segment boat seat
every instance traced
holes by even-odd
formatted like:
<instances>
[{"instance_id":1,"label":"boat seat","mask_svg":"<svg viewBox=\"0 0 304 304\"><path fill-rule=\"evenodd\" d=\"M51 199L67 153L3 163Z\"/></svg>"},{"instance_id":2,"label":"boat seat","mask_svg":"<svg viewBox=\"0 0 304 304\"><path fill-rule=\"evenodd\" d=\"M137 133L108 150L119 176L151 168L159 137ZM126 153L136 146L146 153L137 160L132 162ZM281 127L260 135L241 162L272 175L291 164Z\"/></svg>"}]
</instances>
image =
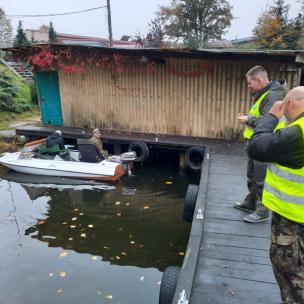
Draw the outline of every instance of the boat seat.
<instances>
[{"instance_id":1,"label":"boat seat","mask_svg":"<svg viewBox=\"0 0 304 304\"><path fill-rule=\"evenodd\" d=\"M94 141L90 139L77 139L77 144L80 155L80 161L82 162L86 162L95 163L99 162L104 159L100 154L99 154Z\"/></svg>"}]
</instances>

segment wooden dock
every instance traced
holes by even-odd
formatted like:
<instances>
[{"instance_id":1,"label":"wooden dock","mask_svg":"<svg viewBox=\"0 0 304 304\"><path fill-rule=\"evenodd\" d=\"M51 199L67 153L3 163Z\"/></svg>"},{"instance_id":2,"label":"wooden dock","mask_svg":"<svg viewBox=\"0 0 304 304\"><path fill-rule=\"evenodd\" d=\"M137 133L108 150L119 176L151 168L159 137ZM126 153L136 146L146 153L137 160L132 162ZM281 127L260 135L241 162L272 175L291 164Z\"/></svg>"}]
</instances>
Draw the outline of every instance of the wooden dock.
<instances>
[{"instance_id":1,"label":"wooden dock","mask_svg":"<svg viewBox=\"0 0 304 304\"><path fill-rule=\"evenodd\" d=\"M181 272L173 303L185 304L187 299L190 304L215 304L236 303L240 304L253 303L281 303L280 293L274 277L269 256L270 234L270 222L257 224L249 224L244 222L242 218L246 213L233 208L233 201L243 199L246 193L246 154L235 144L231 149L210 147L210 154L206 156L202 173L199 192L190 237L184 262ZM203 212L203 219L198 219L196 215L200 208ZM178 302L183 291L186 296L185 301Z\"/></svg>"}]
</instances>

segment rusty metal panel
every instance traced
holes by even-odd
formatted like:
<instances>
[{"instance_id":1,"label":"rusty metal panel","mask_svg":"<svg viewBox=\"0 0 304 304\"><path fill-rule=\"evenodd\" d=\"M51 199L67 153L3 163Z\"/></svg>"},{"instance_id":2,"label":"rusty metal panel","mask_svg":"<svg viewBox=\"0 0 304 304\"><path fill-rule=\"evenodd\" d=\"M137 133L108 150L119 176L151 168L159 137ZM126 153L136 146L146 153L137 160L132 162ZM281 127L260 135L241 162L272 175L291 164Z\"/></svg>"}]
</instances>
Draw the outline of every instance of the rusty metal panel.
<instances>
[{"instance_id":1,"label":"rusty metal panel","mask_svg":"<svg viewBox=\"0 0 304 304\"><path fill-rule=\"evenodd\" d=\"M124 73L115 73L101 69L91 69L82 74L67 74L59 71L60 90L63 113L64 125L71 127L99 127L107 130L202 137L228 139L236 138L240 133L241 129L235 118L238 112L248 112L251 104L251 100L247 87L245 75L250 68L256 65L262 65L268 70L271 79L285 78L290 88L299 84L300 74L298 69L282 71L282 63L271 63L248 61L212 60L165 58L164 63L156 64L155 71L147 71L138 59L133 59L125 68Z\"/></svg>"}]
</instances>

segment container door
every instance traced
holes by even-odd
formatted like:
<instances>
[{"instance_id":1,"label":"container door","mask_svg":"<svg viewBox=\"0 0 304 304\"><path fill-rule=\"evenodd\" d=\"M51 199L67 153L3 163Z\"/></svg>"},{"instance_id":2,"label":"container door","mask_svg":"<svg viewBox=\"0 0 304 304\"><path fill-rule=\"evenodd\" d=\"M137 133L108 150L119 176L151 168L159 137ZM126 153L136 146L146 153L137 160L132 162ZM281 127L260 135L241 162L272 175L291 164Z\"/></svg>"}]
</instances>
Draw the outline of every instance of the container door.
<instances>
[{"instance_id":1,"label":"container door","mask_svg":"<svg viewBox=\"0 0 304 304\"><path fill-rule=\"evenodd\" d=\"M39 95L40 104L41 112L41 116L43 125L50 125L59 126L63 125L62 111L61 106L61 102L59 90L59 86L58 75L57 71L53 71L49 72L37 72L36 77Z\"/></svg>"}]
</instances>

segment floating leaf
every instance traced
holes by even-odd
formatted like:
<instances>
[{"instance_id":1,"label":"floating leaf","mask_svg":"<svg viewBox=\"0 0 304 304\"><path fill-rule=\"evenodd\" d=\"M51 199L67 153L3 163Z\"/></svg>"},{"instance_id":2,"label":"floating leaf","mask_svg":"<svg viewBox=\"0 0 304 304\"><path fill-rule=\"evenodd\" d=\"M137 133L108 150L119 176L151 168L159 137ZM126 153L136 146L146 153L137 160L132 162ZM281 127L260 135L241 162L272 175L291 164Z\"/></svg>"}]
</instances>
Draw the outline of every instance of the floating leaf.
<instances>
[{"instance_id":1,"label":"floating leaf","mask_svg":"<svg viewBox=\"0 0 304 304\"><path fill-rule=\"evenodd\" d=\"M67 240L72 241L73 239L73 237L71 237Z\"/></svg>"},{"instance_id":2,"label":"floating leaf","mask_svg":"<svg viewBox=\"0 0 304 304\"><path fill-rule=\"evenodd\" d=\"M74 211L76 212L80 209L75 208Z\"/></svg>"},{"instance_id":3,"label":"floating leaf","mask_svg":"<svg viewBox=\"0 0 304 304\"><path fill-rule=\"evenodd\" d=\"M102 291L97 290L96 289L96 293L99 295L103 294L100 292Z\"/></svg>"},{"instance_id":4,"label":"floating leaf","mask_svg":"<svg viewBox=\"0 0 304 304\"><path fill-rule=\"evenodd\" d=\"M121 203L122 202L118 201L117 200L116 205L120 205Z\"/></svg>"},{"instance_id":5,"label":"floating leaf","mask_svg":"<svg viewBox=\"0 0 304 304\"><path fill-rule=\"evenodd\" d=\"M106 295L105 298L111 300L113 299L113 296L111 295Z\"/></svg>"},{"instance_id":6,"label":"floating leaf","mask_svg":"<svg viewBox=\"0 0 304 304\"><path fill-rule=\"evenodd\" d=\"M95 261L99 258L96 256L92 256L91 259Z\"/></svg>"},{"instance_id":7,"label":"floating leaf","mask_svg":"<svg viewBox=\"0 0 304 304\"><path fill-rule=\"evenodd\" d=\"M65 257L69 254L67 251L64 251L60 253L60 258Z\"/></svg>"},{"instance_id":8,"label":"floating leaf","mask_svg":"<svg viewBox=\"0 0 304 304\"><path fill-rule=\"evenodd\" d=\"M129 242L132 244L135 244L135 242L133 241Z\"/></svg>"},{"instance_id":9,"label":"floating leaf","mask_svg":"<svg viewBox=\"0 0 304 304\"><path fill-rule=\"evenodd\" d=\"M82 233L79 235L83 238L86 238L86 233Z\"/></svg>"},{"instance_id":10,"label":"floating leaf","mask_svg":"<svg viewBox=\"0 0 304 304\"><path fill-rule=\"evenodd\" d=\"M91 224L88 225L89 228L93 228L94 226Z\"/></svg>"},{"instance_id":11,"label":"floating leaf","mask_svg":"<svg viewBox=\"0 0 304 304\"><path fill-rule=\"evenodd\" d=\"M127 206L128 206L131 204L129 203L124 204Z\"/></svg>"},{"instance_id":12,"label":"floating leaf","mask_svg":"<svg viewBox=\"0 0 304 304\"><path fill-rule=\"evenodd\" d=\"M123 215L121 213L117 213L118 218L119 217Z\"/></svg>"},{"instance_id":13,"label":"floating leaf","mask_svg":"<svg viewBox=\"0 0 304 304\"><path fill-rule=\"evenodd\" d=\"M168 185L172 185L174 183L171 181L166 181L165 184Z\"/></svg>"},{"instance_id":14,"label":"floating leaf","mask_svg":"<svg viewBox=\"0 0 304 304\"><path fill-rule=\"evenodd\" d=\"M119 257L121 256L119 256L114 257L118 260L122 259Z\"/></svg>"},{"instance_id":15,"label":"floating leaf","mask_svg":"<svg viewBox=\"0 0 304 304\"><path fill-rule=\"evenodd\" d=\"M150 208L149 206L144 206L145 211L146 210Z\"/></svg>"},{"instance_id":16,"label":"floating leaf","mask_svg":"<svg viewBox=\"0 0 304 304\"><path fill-rule=\"evenodd\" d=\"M68 223L66 222L61 223L64 225L65 225Z\"/></svg>"},{"instance_id":17,"label":"floating leaf","mask_svg":"<svg viewBox=\"0 0 304 304\"><path fill-rule=\"evenodd\" d=\"M74 225L70 225L70 228L75 229L77 227Z\"/></svg>"},{"instance_id":18,"label":"floating leaf","mask_svg":"<svg viewBox=\"0 0 304 304\"><path fill-rule=\"evenodd\" d=\"M140 277L140 282L143 282L144 280L144 276Z\"/></svg>"},{"instance_id":19,"label":"floating leaf","mask_svg":"<svg viewBox=\"0 0 304 304\"><path fill-rule=\"evenodd\" d=\"M50 276L48 277L53 277L55 275L52 273L47 274Z\"/></svg>"},{"instance_id":20,"label":"floating leaf","mask_svg":"<svg viewBox=\"0 0 304 304\"><path fill-rule=\"evenodd\" d=\"M46 221L42 220L41 219L38 223L38 225L42 225L46 223Z\"/></svg>"},{"instance_id":21,"label":"floating leaf","mask_svg":"<svg viewBox=\"0 0 304 304\"><path fill-rule=\"evenodd\" d=\"M138 247L140 248L144 248L144 245L143 244L139 244Z\"/></svg>"},{"instance_id":22,"label":"floating leaf","mask_svg":"<svg viewBox=\"0 0 304 304\"><path fill-rule=\"evenodd\" d=\"M72 220L72 221L76 221L77 219L77 217L73 217Z\"/></svg>"},{"instance_id":23,"label":"floating leaf","mask_svg":"<svg viewBox=\"0 0 304 304\"><path fill-rule=\"evenodd\" d=\"M179 252L180 257L181 256L184 256L186 254L183 252Z\"/></svg>"},{"instance_id":24,"label":"floating leaf","mask_svg":"<svg viewBox=\"0 0 304 304\"><path fill-rule=\"evenodd\" d=\"M127 256L127 253L125 252L121 252L122 255Z\"/></svg>"},{"instance_id":25,"label":"floating leaf","mask_svg":"<svg viewBox=\"0 0 304 304\"><path fill-rule=\"evenodd\" d=\"M58 293L62 293L63 291L62 287L61 289L60 287L57 291Z\"/></svg>"},{"instance_id":26,"label":"floating leaf","mask_svg":"<svg viewBox=\"0 0 304 304\"><path fill-rule=\"evenodd\" d=\"M110 247L104 246L103 248L108 250L109 248Z\"/></svg>"},{"instance_id":27,"label":"floating leaf","mask_svg":"<svg viewBox=\"0 0 304 304\"><path fill-rule=\"evenodd\" d=\"M160 285L161 283L161 281L159 281L158 280L157 285Z\"/></svg>"},{"instance_id":28,"label":"floating leaf","mask_svg":"<svg viewBox=\"0 0 304 304\"><path fill-rule=\"evenodd\" d=\"M80 216L84 215L84 213L79 213L79 217Z\"/></svg>"},{"instance_id":29,"label":"floating leaf","mask_svg":"<svg viewBox=\"0 0 304 304\"><path fill-rule=\"evenodd\" d=\"M63 278L67 276L66 272L59 272L59 277Z\"/></svg>"}]
</instances>

